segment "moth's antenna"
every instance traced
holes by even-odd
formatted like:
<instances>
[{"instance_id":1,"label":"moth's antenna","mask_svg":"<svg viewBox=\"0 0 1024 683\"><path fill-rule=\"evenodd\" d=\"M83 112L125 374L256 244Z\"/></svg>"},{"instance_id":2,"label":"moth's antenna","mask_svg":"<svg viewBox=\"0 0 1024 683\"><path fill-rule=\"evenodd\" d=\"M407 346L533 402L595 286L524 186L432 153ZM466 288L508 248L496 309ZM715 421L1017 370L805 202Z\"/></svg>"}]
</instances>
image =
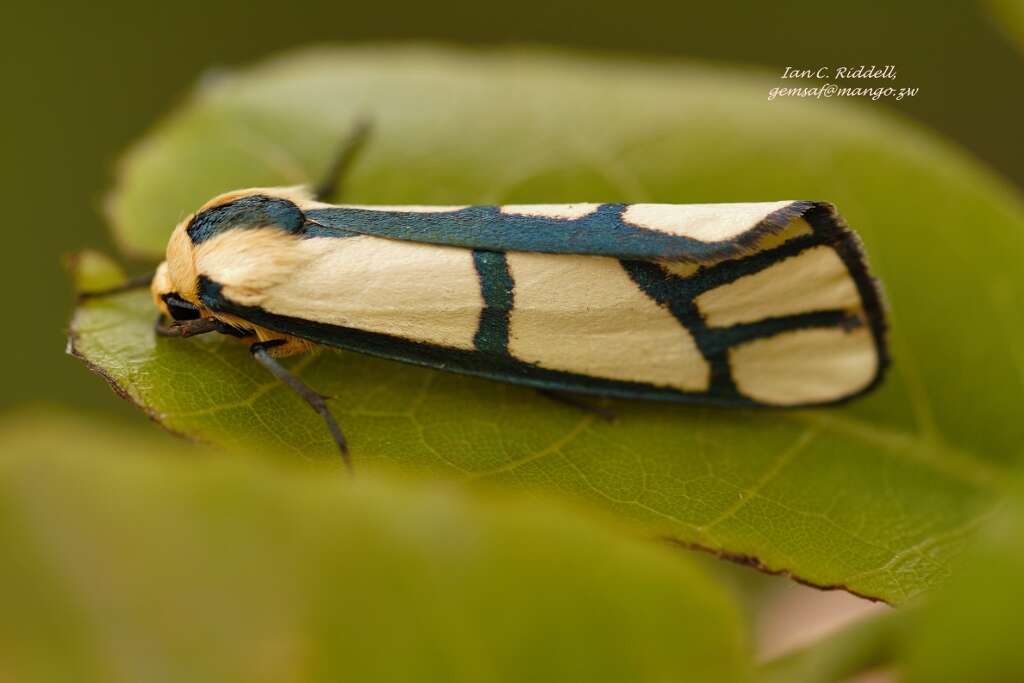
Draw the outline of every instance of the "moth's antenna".
<instances>
[{"instance_id":1,"label":"moth's antenna","mask_svg":"<svg viewBox=\"0 0 1024 683\"><path fill-rule=\"evenodd\" d=\"M319 201L326 201L331 198L336 199L341 195L343 183L348 171L366 142L372 129L372 123L370 118L366 116L360 116L356 121L343 141L322 179L314 188L314 197Z\"/></svg>"}]
</instances>

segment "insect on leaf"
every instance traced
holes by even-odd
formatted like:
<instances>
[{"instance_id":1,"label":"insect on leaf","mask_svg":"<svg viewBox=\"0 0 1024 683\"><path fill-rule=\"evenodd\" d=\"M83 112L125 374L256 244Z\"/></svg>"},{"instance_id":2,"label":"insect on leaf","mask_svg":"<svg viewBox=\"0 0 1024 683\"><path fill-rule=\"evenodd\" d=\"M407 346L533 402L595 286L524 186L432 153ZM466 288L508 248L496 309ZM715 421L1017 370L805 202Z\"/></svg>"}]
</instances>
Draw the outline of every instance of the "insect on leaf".
<instances>
[{"instance_id":1,"label":"insect on leaf","mask_svg":"<svg viewBox=\"0 0 1024 683\"><path fill-rule=\"evenodd\" d=\"M375 130L347 184L344 201L361 204L476 204L593 201L693 203L809 198L833 201L860 236L890 301L894 366L880 390L844 407L799 411L728 410L613 401L614 424L546 401L526 390L335 351L289 360L288 365L318 391L338 397L330 405L349 435L357 469L388 466L531 489L555 490L614 511L652 535L663 535L806 581L899 603L945 577L950 559L999 497L1004 470L1021 457L1024 360L1017 342L1024 333L1024 213L1019 196L958 152L908 125L839 102L767 101L765 79L725 70L674 64L641 64L531 52L486 53L417 49L364 48L302 52L267 62L203 89L126 157L110 206L115 232L126 249L158 259L175 222L218 192L250 186L277 186L313 181L323 171L337 142L360 114L373 117ZM299 458L334 457L329 437L317 417L254 363L243 346L230 339L157 339L152 332L153 307L142 293L84 305L72 321L73 350L169 429L233 449L270 445Z\"/></svg>"}]
</instances>

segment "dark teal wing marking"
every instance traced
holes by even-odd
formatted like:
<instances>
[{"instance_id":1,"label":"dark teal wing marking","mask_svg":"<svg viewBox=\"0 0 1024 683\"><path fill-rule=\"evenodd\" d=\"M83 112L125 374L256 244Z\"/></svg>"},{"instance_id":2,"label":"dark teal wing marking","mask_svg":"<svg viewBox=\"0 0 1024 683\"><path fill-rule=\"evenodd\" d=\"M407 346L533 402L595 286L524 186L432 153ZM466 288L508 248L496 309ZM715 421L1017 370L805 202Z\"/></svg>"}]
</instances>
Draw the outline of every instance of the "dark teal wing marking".
<instances>
[{"instance_id":1,"label":"dark teal wing marking","mask_svg":"<svg viewBox=\"0 0 1024 683\"><path fill-rule=\"evenodd\" d=\"M192 242L198 244L229 230L258 228L268 226L273 226L291 234L302 234L305 224L305 218L301 210L292 202L286 199L259 195L251 195L207 209L196 214L187 226L186 231Z\"/></svg>"},{"instance_id":2,"label":"dark teal wing marking","mask_svg":"<svg viewBox=\"0 0 1024 683\"><path fill-rule=\"evenodd\" d=\"M771 213L734 240L709 242L635 226L625 222L622 217L629 204L601 204L592 214L576 219L564 219L503 214L498 206L473 206L446 212L406 212L347 207L328 207L303 211L290 200L263 195L251 195L207 209L193 216L186 231L194 244L199 244L229 230L271 227L302 237L348 237L361 234L424 243L448 245L493 252L517 251L562 254L598 255L630 260L674 260L700 262L737 256L767 235L781 230L795 218L824 206L813 202L796 202Z\"/></svg>"},{"instance_id":3,"label":"dark teal wing marking","mask_svg":"<svg viewBox=\"0 0 1024 683\"><path fill-rule=\"evenodd\" d=\"M508 355L510 313L513 307L514 285L504 253L475 250L473 254L474 263L479 279L484 305L482 309L477 331L474 338L474 346L478 351L495 355Z\"/></svg>"},{"instance_id":4,"label":"dark teal wing marking","mask_svg":"<svg viewBox=\"0 0 1024 683\"><path fill-rule=\"evenodd\" d=\"M564 219L503 214L498 206L473 206L449 212L403 212L344 207L332 207L307 210L305 232L309 237L348 236L354 233L425 243L450 245L489 251L512 251L596 255L635 260L667 260L706 261L735 255L767 234L778 231L813 207L813 202L796 202L772 213L737 240L708 242L634 226L623 221L622 216L629 204L602 204L592 214L576 219Z\"/></svg>"}]
</instances>

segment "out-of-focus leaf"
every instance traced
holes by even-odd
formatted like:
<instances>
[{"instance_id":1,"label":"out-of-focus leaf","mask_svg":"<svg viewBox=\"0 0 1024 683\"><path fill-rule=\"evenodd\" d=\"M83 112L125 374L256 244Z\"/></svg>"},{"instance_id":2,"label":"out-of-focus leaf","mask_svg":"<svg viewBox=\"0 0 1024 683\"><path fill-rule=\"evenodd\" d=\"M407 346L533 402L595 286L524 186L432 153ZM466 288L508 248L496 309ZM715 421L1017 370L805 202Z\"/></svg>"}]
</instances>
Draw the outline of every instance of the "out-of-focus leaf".
<instances>
[{"instance_id":1,"label":"out-of-focus leaf","mask_svg":"<svg viewBox=\"0 0 1024 683\"><path fill-rule=\"evenodd\" d=\"M84 292L103 289L121 284L125 279L125 272L111 257L94 250L84 250L80 252L66 255L64 261L65 268L71 276L76 292Z\"/></svg>"},{"instance_id":2,"label":"out-of-focus leaf","mask_svg":"<svg viewBox=\"0 0 1024 683\"><path fill-rule=\"evenodd\" d=\"M758 669L756 679L759 683L834 683L838 681L853 681L857 675L876 670L887 670L892 667L893 660L903 629L903 612L891 611L860 619L808 646L786 654L762 665Z\"/></svg>"},{"instance_id":3,"label":"out-of-focus leaf","mask_svg":"<svg viewBox=\"0 0 1024 683\"><path fill-rule=\"evenodd\" d=\"M596 520L538 500L473 497L453 486L404 483L367 477L325 476L257 461L204 457L129 433L112 433L83 422L49 416L0 423L0 677L14 681L511 681L729 681L745 679L750 662L736 608L723 590L676 551L618 534Z\"/></svg>"},{"instance_id":4,"label":"out-of-focus leaf","mask_svg":"<svg viewBox=\"0 0 1024 683\"><path fill-rule=\"evenodd\" d=\"M999 28L1011 39L1018 48L1024 50L1024 0L987 0L986 4Z\"/></svg>"},{"instance_id":5,"label":"out-of-focus leaf","mask_svg":"<svg viewBox=\"0 0 1024 683\"><path fill-rule=\"evenodd\" d=\"M906 630L905 679L910 683L933 683L975 681L1015 683L1024 680L1024 651L1019 644L1024 630L1024 591L1020 588L1024 573L1024 485L1010 503L983 529L977 546L967 553L948 585L933 595L926 606L914 615Z\"/></svg>"},{"instance_id":6,"label":"out-of-focus leaf","mask_svg":"<svg viewBox=\"0 0 1024 683\"><path fill-rule=\"evenodd\" d=\"M847 407L796 412L756 412L616 402L617 422L609 425L516 388L331 351L293 361L292 368L317 389L339 397L332 406L351 438L357 469L380 463L569 494L596 502L649 529L774 571L896 602L917 594L946 574L948 561L997 498L1005 464L1021 458L1024 359L1016 342L1024 333L1024 213L1018 196L958 152L903 123L835 101L766 99L777 79L702 67L575 58L548 54L368 48L304 52L270 62L207 86L127 156L110 208L117 236L133 252L158 256L174 223L215 193L244 186L292 184L315 179L356 117L370 115L375 134L349 180L346 200L358 203L471 203L589 201L715 202L805 198L833 200L862 236L891 301L895 366L882 390ZM232 339L156 339L151 332L152 310L143 294L88 304L73 320L74 350L167 427L224 446L274 445L305 457L332 456L332 445L317 417L253 363Z\"/></svg>"}]
</instances>

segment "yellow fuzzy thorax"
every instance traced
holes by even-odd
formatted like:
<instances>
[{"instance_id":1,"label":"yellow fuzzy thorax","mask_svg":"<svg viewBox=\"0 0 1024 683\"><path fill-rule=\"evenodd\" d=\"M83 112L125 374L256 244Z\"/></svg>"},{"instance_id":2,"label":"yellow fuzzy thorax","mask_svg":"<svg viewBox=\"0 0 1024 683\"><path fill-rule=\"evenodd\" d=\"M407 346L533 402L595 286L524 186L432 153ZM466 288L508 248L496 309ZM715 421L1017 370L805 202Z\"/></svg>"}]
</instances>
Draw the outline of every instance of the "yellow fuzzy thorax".
<instances>
[{"instance_id":1,"label":"yellow fuzzy thorax","mask_svg":"<svg viewBox=\"0 0 1024 683\"><path fill-rule=\"evenodd\" d=\"M223 273L226 259L233 260L243 259L248 255L267 264L267 283L274 283L278 278L272 276L297 266L293 259L283 258L279 255L293 253L285 243L295 240L272 227L231 232L197 246L192 243L187 231L194 216L206 210L252 195L269 195L288 199L301 205L312 204L308 191L300 187L284 188L254 188L226 193L213 198L177 225L169 238L164 261L157 268L150 289L155 306L169 319L170 314L162 296L173 293L196 306L203 318L212 318L242 330L252 330L253 334L241 339L248 342L259 341L282 340L287 343L270 349L273 356L286 356L306 352L316 347L315 343L256 325L246 320L228 314L212 311L203 305L198 296L198 276L212 269ZM237 300L254 305L259 305L261 292L250 287L244 291L234 290ZM224 283L230 287L232 283L228 278Z\"/></svg>"}]
</instances>

